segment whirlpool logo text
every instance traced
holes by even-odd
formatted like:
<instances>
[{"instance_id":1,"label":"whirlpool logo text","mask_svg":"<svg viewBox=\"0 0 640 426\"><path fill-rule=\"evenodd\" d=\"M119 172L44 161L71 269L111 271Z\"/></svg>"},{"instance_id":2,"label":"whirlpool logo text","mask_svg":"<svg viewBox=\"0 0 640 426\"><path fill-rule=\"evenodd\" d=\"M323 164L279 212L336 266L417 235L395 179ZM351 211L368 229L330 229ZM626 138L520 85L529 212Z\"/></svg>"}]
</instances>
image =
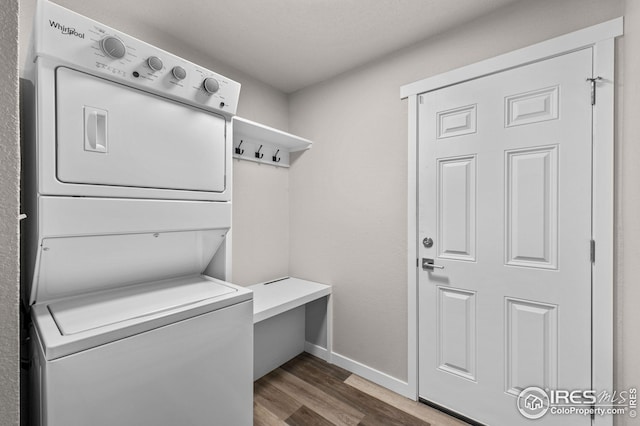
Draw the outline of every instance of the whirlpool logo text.
<instances>
[{"instance_id":1,"label":"whirlpool logo text","mask_svg":"<svg viewBox=\"0 0 640 426\"><path fill-rule=\"evenodd\" d=\"M79 38L84 39L86 34L78 32L75 28L66 26L52 20L49 20L50 26L53 28L60 30L63 35L66 35L75 36Z\"/></svg>"}]
</instances>

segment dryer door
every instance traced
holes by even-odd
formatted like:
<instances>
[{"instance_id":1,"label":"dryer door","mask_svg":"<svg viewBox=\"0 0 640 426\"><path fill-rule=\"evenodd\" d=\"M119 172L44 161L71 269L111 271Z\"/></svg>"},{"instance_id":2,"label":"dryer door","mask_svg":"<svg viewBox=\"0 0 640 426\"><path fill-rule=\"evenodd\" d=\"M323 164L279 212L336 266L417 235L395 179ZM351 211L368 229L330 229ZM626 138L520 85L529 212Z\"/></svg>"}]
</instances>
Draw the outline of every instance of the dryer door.
<instances>
[{"instance_id":1,"label":"dryer door","mask_svg":"<svg viewBox=\"0 0 640 426\"><path fill-rule=\"evenodd\" d=\"M61 67L56 70L57 179L65 183L214 192L223 192L225 188L225 121L223 117L67 68Z\"/></svg>"}]
</instances>

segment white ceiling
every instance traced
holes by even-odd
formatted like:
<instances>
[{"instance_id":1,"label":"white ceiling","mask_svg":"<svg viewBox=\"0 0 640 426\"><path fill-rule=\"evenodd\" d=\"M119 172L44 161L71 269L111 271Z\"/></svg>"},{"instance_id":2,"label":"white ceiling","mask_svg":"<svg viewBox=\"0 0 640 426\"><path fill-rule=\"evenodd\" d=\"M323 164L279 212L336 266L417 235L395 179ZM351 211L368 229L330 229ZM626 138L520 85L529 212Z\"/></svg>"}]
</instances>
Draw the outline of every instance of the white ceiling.
<instances>
[{"instance_id":1,"label":"white ceiling","mask_svg":"<svg viewBox=\"0 0 640 426\"><path fill-rule=\"evenodd\" d=\"M181 0L177 1L165 0L54 0L59 4L121 30L138 26L158 29L188 45L285 92L289 93L324 80L471 20L517 0Z\"/></svg>"}]
</instances>

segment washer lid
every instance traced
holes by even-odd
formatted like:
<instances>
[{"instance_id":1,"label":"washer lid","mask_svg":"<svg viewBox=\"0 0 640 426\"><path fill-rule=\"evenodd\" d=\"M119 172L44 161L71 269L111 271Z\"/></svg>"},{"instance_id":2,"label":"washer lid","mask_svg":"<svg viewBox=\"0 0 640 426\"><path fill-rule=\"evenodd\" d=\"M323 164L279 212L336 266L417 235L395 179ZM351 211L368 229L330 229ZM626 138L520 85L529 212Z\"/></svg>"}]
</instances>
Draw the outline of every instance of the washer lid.
<instances>
[{"instance_id":1,"label":"washer lid","mask_svg":"<svg viewBox=\"0 0 640 426\"><path fill-rule=\"evenodd\" d=\"M202 275L188 276L125 287L118 289L36 304L32 306L32 318L46 359L51 360L89 349L213 311L252 299L252 292L247 289Z\"/></svg>"},{"instance_id":2,"label":"washer lid","mask_svg":"<svg viewBox=\"0 0 640 426\"><path fill-rule=\"evenodd\" d=\"M87 331L133 319L140 318L191 305L204 300L216 298L237 291L233 288L213 283L198 276L185 279L177 286L174 279L149 286L145 285L128 287L120 290L101 294L93 294L73 299L67 299L52 303L48 307L55 322L62 335L69 335Z\"/></svg>"}]
</instances>

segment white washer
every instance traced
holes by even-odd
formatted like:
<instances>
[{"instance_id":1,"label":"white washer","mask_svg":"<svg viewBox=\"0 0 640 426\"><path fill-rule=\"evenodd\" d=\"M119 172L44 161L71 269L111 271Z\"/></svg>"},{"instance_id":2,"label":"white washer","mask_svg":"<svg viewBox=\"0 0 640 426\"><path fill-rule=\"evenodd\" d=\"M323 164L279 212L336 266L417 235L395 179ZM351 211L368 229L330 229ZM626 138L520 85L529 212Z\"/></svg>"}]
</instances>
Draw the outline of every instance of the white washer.
<instances>
[{"instance_id":1,"label":"white washer","mask_svg":"<svg viewBox=\"0 0 640 426\"><path fill-rule=\"evenodd\" d=\"M33 367L34 395L34 423L51 426L122 425L252 425L252 339L252 313L251 294L210 278L194 276L134 286L128 288L35 304L32 309L35 332Z\"/></svg>"},{"instance_id":2,"label":"white washer","mask_svg":"<svg viewBox=\"0 0 640 426\"><path fill-rule=\"evenodd\" d=\"M32 323L32 423L46 426L123 425L252 425L252 378L253 336L251 291L226 282L231 250L226 237L231 225L231 163L230 120L236 111L240 84L47 1L38 1L27 76L30 83L23 86L25 171L24 176L26 270L23 300L30 308Z\"/></svg>"}]
</instances>

